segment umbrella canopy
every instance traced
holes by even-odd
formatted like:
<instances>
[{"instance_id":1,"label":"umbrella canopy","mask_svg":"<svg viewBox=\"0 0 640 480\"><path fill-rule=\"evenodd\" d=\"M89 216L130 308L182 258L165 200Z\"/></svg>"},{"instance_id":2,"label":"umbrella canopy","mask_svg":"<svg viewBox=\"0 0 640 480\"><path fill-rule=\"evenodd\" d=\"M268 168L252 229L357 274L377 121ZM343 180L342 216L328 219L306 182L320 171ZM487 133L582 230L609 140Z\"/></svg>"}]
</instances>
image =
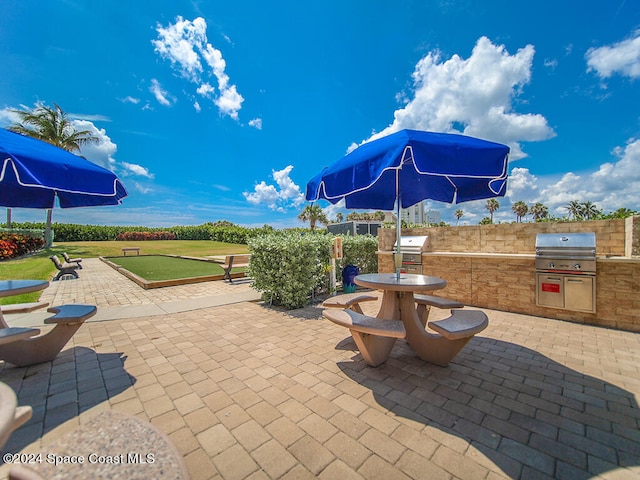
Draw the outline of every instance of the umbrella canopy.
<instances>
[{"instance_id":1,"label":"umbrella canopy","mask_svg":"<svg viewBox=\"0 0 640 480\"><path fill-rule=\"evenodd\" d=\"M107 205L118 205L127 194L126 189L114 173L87 160L45 142L5 130L0 128L0 206L29 208L52 209L57 196L61 208Z\"/></svg>"},{"instance_id":2,"label":"umbrella canopy","mask_svg":"<svg viewBox=\"0 0 640 480\"><path fill-rule=\"evenodd\" d=\"M308 182L306 190L306 199L310 201L324 199L334 204L344 198L346 208L364 208L386 210L393 210L394 205L405 208L427 199L450 203L457 203L505 195L509 147L504 145L467 136L411 130L402 130L362 145L324 170Z\"/></svg>"},{"instance_id":3,"label":"umbrella canopy","mask_svg":"<svg viewBox=\"0 0 640 480\"><path fill-rule=\"evenodd\" d=\"M455 203L501 196L505 195L509 146L462 135L409 130L402 130L362 145L324 170L308 182L306 190L306 199L310 201L325 199L334 204L343 199L347 208L361 208L387 210L397 209L397 253L400 254L400 208L406 208L427 199L449 203ZM397 254L396 265L399 273L400 259Z\"/></svg>"}]
</instances>

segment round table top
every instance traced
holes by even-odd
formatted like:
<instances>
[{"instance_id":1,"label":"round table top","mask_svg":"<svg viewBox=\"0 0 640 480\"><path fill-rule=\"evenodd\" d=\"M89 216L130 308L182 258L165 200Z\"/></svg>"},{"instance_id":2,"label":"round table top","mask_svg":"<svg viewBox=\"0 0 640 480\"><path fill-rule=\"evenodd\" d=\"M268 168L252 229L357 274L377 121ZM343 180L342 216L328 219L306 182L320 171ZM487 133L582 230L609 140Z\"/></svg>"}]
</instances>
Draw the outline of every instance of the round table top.
<instances>
[{"instance_id":1,"label":"round table top","mask_svg":"<svg viewBox=\"0 0 640 480\"><path fill-rule=\"evenodd\" d=\"M413 274L401 274L399 281L395 273L375 273L371 274L365 274L359 275L354 278L354 282L361 286L377 289L399 291L426 291L446 288L447 281L439 277Z\"/></svg>"},{"instance_id":2,"label":"round table top","mask_svg":"<svg viewBox=\"0 0 640 480\"><path fill-rule=\"evenodd\" d=\"M4 297L23 294L46 289L50 282L43 280L0 280L0 297Z\"/></svg>"}]
</instances>

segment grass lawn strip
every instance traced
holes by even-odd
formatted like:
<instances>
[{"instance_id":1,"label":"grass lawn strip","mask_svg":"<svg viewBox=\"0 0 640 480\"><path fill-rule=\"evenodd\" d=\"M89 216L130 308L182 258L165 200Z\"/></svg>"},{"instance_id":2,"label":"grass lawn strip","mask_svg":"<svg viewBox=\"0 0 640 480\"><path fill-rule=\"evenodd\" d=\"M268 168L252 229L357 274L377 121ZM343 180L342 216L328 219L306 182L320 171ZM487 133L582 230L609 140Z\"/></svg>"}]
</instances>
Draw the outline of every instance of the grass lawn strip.
<instances>
[{"instance_id":1,"label":"grass lawn strip","mask_svg":"<svg viewBox=\"0 0 640 480\"><path fill-rule=\"evenodd\" d=\"M222 280L224 271L217 263L209 260L190 257L184 257L173 255L139 255L141 256L100 257L100 259L142 287L147 289L211 281ZM232 269L232 278L244 277L244 269Z\"/></svg>"},{"instance_id":2,"label":"grass lawn strip","mask_svg":"<svg viewBox=\"0 0 640 480\"><path fill-rule=\"evenodd\" d=\"M191 259L185 259L180 257L157 255L143 255L139 256L126 256L128 257L107 258L112 262L147 280L156 281L206 276L221 275L224 273L222 268L216 263Z\"/></svg>"}]
</instances>

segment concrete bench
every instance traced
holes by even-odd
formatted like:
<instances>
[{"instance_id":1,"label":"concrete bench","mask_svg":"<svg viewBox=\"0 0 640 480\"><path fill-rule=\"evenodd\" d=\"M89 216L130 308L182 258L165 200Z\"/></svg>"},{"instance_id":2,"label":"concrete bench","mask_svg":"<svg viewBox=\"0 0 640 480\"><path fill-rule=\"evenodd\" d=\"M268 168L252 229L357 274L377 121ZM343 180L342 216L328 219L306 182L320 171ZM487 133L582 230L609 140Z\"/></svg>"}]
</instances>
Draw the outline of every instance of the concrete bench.
<instances>
[{"instance_id":1,"label":"concrete bench","mask_svg":"<svg viewBox=\"0 0 640 480\"><path fill-rule=\"evenodd\" d=\"M324 301L322 306L326 308L331 308L350 309L358 313L363 314L362 310L359 303L369 301L375 301L379 298L375 295L357 293L337 295Z\"/></svg>"},{"instance_id":2,"label":"concrete bench","mask_svg":"<svg viewBox=\"0 0 640 480\"><path fill-rule=\"evenodd\" d=\"M0 345L4 345L29 338L30 338L40 333L39 329L23 327L9 327L5 328L0 328Z\"/></svg>"},{"instance_id":3,"label":"concrete bench","mask_svg":"<svg viewBox=\"0 0 640 480\"><path fill-rule=\"evenodd\" d=\"M456 309L463 308L464 304L455 300L431 295L418 294L414 294L414 298L417 306L417 312L423 326L427 324L429 314L431 307L434 307L442 309Z\"/></svg>"},{"instance_id":4,"label":"concrete bench","mask_svg":"<svg viewBox=\"0 0 640 480\"><path fill-rule=\"evenodd\" d=\"M349 329L356 344L365 362L369 365L375 367L387 360L397 339L406 337L406 332L403 323L398 320L384 320L369 316L350 310L327 309L323 311L324 317L333 322Z\"/></svg>"},{"instance_id":5,"label":"concrete bench","mask_svg":"<svg viewBox=\"0 0 640 480\"><path fill-rule=\"evenodd\" d=\"M62 255L66 263L75 263L77 264L79 269L83 268L81 264L81 263L83 259L81 258L70 258L66 252L62 252Z\"/></svg>"},{"instance_id":6,"label":"concrete bench","mask_svg":"<svg viewBox=\"0 0 640 480\"><path fill-rule=\"evenodd\" d=\"M65 305L47 308L47 311L56 314L44 320L44 324L66 324L70 325L84 322L84 321L93 316L97 313L97 307L93 305L81 304L69 304Z\"/></svg>"},{"instance_id":7,"label":"concrete bench","mask_svg":"<svg viewBox=\"0 0 640 480\"><path fill-rule=\"evenodd\" d=\"M473 337L488 326L488 318L484 312L477 310L458 310L451 310L451 316L442 320L429 322L428 326L437 333L432 333L425 330L414 332L406 338L408 342L421 359L446 368L450 362Z\"/></svg>"},{"instance_id":8,"label":"concrete bench","mask_svg":"<svg viewBox=\"0 0 640 480\"><path fill-rule=\"evenodd\" d=\"M64 263L60 262L59 258L55 254L49 257L52 261L56 267L58 273L53 279L53 281L57 281L65 275L72 275L76 278L80 278L76 270L79 268L77 264Z\"/></svg>"},{"instance_id":9,"label":"concrete bench","mask_svg":"<svg viewBox=\"0 0 640 480\"><path fill-rule=\"evenodd\" d=\"M136 252L136 256L140 254L140 247L123 247L122 250L123 256L127 256L127 253L130 252Z\"/></svg>"},{"instance_id":10,"label":"concrete bench","mask_svg":"<svg viewBox=\"0 0 640 480\"><path fill-rule=\"evenodd\" d=\"M16 336L8 337L12 340L0 344L0 359L17 366L27 366L50 361L56 358L62 349L86 320L96 314L98 308L94 305L74 304L69 304L55 307L50 307L47 311L55 314L44 320L45 324L56 326L42 335L34 336L41 332L37 329L25 329L21 337ZM1 330L15 330L16 326L11 328Z\"/></svg>"},{"instance_id":11,"label":"concrete bench","mask_svg":"<svg viewBox=\"0 0 640 480\"><path fill-rule=\"evenodd\" d=\"M4 447L11 433L28 421L32 415L32 407L28 406L18 406L17 397L12 388L7 384L0 382L0 448Z\"/></svg>"},{"instance_id":12,"label":"concrete bench","mask_svg":"<svg viewBox=\"0 0 640 480\"><path fill-rule=\"evenodd\" d=\"M251 254L235 254L233 255L226 255L224 260L221 266L224 271L223 281L228 279L232 283L232 279L231 272L232 268L245 268L249 266Z\"/></svg>"},{"instance_id":13,"label":"concrete bench","mask_svg":"<svg viewBox=\"0 0 640 480\"><path fill-rule=\"evenodd\" d=\"M47 307L50 304L47 302L37 301L39 302L22 303L3 305L0 308L3 314L10 314L29 313L38 309Z\"/></svg>"},{"instance_id":14,"label":"concrete bench","mask_svg":"<svg viewBox=\"0 0 640 480\"><path fill-rule=\"evenodd\" d=\"M488 326L488 319L484 312L477 310L451 310L451 316L445 319L437 321L428 322L428 327L437 332L450 340L457 340L471 337L483 330Z\"/></svg>"}]
</instances>

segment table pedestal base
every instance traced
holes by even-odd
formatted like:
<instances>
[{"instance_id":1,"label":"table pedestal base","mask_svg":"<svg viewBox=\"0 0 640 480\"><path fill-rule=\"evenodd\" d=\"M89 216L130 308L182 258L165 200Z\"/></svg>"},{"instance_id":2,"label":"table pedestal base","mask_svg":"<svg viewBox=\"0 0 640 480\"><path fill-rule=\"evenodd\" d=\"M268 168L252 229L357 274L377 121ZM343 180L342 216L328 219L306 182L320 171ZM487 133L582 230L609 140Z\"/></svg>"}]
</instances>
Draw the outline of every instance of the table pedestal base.
<instances>
[{"instance_id":1,"label":"table pedestal base","mask_svg":"<svg viewBox=\"0 0 640 480\"><path fill-rule=\"evenodd\" d=\"M472 337L451 340L439 334L426 331L415 307L415 299L412 292L388 292L383 298L382 304L377 318L385 318L401 320L406 328L406 341L421 359L439 366L446 367ZM391 347L385 358L381 360L380 364L390 355Z\"/></svg>"},{"instance_id":2,"label":"table pedestal base","mask_svg":"<svg viewBox=\"0 0 640 480\"><path fill-rule=\"evenodd\" d=\"M355 330L350 330L355 343L365 362L370 366L375 367L383 363L388 359L396 341L396 338L384 337L370 334L366 334Z\"/></svg>"}]
</instances>

